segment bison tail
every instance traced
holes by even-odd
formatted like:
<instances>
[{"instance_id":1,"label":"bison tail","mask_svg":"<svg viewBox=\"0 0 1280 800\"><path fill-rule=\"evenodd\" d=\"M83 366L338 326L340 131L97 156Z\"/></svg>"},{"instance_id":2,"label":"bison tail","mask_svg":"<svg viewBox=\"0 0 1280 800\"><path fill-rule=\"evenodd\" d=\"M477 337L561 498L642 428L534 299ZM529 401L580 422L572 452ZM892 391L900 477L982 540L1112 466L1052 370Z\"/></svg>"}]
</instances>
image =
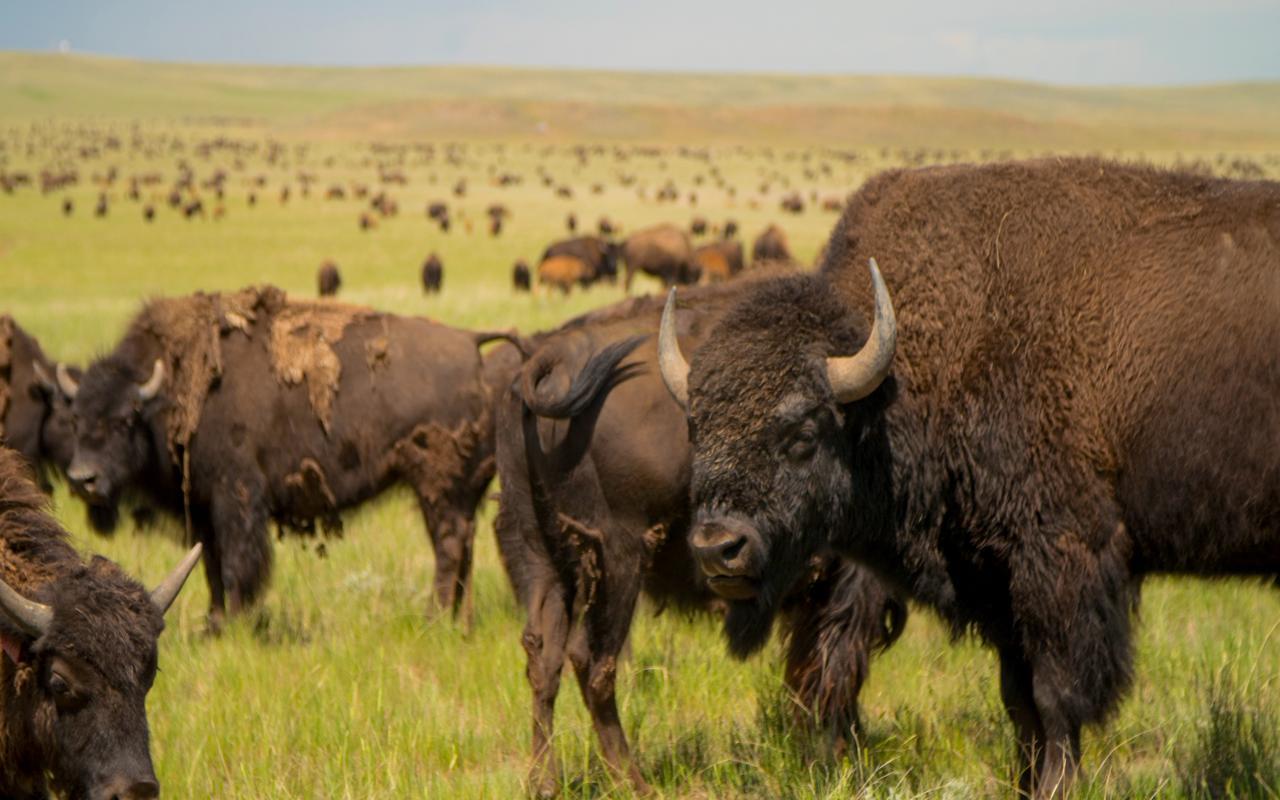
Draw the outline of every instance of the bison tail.
<instances>
[{"instance_id":1,"label":"bison tail","mask_svg":"<svg viewBox=\"0 0 1280 800\"><path fill-rule=\"evenodd\" d=\"M533 346L530 341L521 337L513 328L503 331L476 331L471 334L477 347L493 341L506 341L512 344L520 351L523 361L532 353Z\"/></svg>"},{"instance_id":2,"label":"bison tail","mask_svg":"<svg viewBox=\"0 0 1280 800\"><path fill-rule=\"evenodd\" d=\"M649 335L641 334L614 343L597 352L574 378L567 392L559 397L546 397L538 385L559 362L559 355L544 348L535 353L521 371L519 387L521 397L526 407L539 417L559 419L569 419L579 415L603 392L623 376L618 369L619 363L634 351Z\"/></svg>"}]
</instances>

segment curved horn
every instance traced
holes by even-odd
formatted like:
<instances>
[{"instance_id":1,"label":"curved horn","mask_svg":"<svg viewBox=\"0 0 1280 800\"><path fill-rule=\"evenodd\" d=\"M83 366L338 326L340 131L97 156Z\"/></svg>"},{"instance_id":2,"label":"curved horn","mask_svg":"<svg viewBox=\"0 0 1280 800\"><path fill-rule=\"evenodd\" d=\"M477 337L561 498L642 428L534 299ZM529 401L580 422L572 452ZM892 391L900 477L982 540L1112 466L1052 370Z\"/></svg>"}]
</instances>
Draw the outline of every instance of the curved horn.
<instances>
[{"instance_id":1,"label":"curved horn","mask_svg":"<svg viewBox=\"0 0 1280 800\"><path fill-rule=\"evenodd\" d=\"M896 348L896 321L892 302L874 258L869 263L875 296L875 319L867 342L856 355L844 357L834 357L826 359L828 379L837 401L843 404L853 402L865 397L875 390L887 376L892 364Z\"/></svg>"},{"instance_id":2,"label":"curved horn","mask_svg":"<svg viewBox=\"0 0 1280 800\"><path fill-rule=\"evenodd\" d=\"M144 402L148 401L155 397L164 382L166 372L163 360L156 359L152 375L147 381L138 388L138 398Z\"/></svg>"},{"instance_id":3,"label":"curved horn","mask_svg":"<svg viewBox=\"0 0 1280 800\"><path fill-rule=\"evenodd\" d=\"M41 637L48 629L53 619L53 611L51 607L24 597L2 580L0 580L0 609L23 633L34 638Z\"/></svg>"},{"instance_id":4,"label":"curved horn","mask_svg":"<svg viewBox=\"0 0 1280 800\"><path fill-rule=\"evenodd\" d=\"M689 365L681 353L676 332L676 314L675 310L676 290L673 286L670 292L662 315L658 337L658 357L661 374L667 389L684 410L688 412L688 385Z\"/></svg>"},{"instance_id":5,"label":"curved horn","mask_svg":"<svg viewBox=\"0 0 1280 800\"><path fill-rule=\"evenodd\" d=\"M55 380L48 372L39 360L32 360L32 368L37 381L44 390L52 394L58 392L59 388Z\"/></svg>"},{"instance_id":6,"label":"curved horn","mask_svg":"<svg viewBox=\"0 0 1280 800\"><path fill-rule=\"evenodd\" d=\"M201 543L196 543L177 566L150 594L152 602L162 615L166 612L178 595L190 573L201 557L202 547Z\"/></svg>"},{"instance_id":7,"label":"curved horn","mask_svg":"<svg viewBox=\"0 0 1280 800\"><path fill-rule=\"evenodd\" d=\"M64 363L58 362L55 368L55 373L59 390L69 399L74 400L79 390L79 385Z\"/></svg>"}]
</instances>

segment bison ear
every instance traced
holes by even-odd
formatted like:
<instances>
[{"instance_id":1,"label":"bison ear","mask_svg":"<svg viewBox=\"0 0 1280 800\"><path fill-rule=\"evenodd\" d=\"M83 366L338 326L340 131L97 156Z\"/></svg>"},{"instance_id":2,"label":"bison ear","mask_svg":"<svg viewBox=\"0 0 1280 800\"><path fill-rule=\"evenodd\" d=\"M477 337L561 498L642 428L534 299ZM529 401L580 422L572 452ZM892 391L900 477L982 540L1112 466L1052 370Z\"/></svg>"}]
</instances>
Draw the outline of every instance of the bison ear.
<instances>
[{"instance_id":1,"label":"bison ear","mask_svg":"<svg viewBox=\"0 0 1280 800\"><path fill-rule=\"evenodd\" d=\"M14 665L22 663L25 651L25 643L15 635L0 631L0 648Z\"/></svg>"}]
</instances>

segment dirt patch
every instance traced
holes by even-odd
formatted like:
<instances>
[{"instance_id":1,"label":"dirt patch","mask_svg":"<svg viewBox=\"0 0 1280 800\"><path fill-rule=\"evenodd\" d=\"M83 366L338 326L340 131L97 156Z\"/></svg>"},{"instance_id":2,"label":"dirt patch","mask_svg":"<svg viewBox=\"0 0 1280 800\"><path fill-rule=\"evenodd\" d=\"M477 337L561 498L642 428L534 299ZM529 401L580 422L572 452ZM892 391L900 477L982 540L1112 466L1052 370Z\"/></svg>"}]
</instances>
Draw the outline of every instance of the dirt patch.
<instances>
[{"instance_id":1,"label":"dirt patch","mask_svg":"<svg viewBox=\"0 0 1280 800\"><path fill-rule=\"evenodd\" d=\"M584 524L561 512L558 517L562 533L568 540L578 556L578 572L581 596L581 611L584 612L592 606L595 601L599 585L603 577L603 554L604 536L602 531Z\"/></svg>"},{"instance_id":2,"label":"dirt patch","mask_svg":"<svg viewBox=\"0 0 1280 800\"><path fill-rule=\"evenodd\" d=\"M420 498L434 505L445 499L453 489L467 485L468 469L480 437L480 426L464 421L452 430L435 422L417 425L410 435L397 442L391 455L394 465L414 488Z\"/></svg>"},{"instance_id":3,"label":"dirt patch","mask_svg":"<svg viewBox=\"0 0 1280 800\"><path fill-rule=\"evenodd\" d=\"M325 433L330 431L334 398L338 390L343 365L332 348L342 337L347 326L354 322L375 317L375 313L367 309L342 304L309 302L288 305L275 316L271 324L269 352L273 371L278 380L288 385L306 384L310 403Z\"/></svg>"},{"instance_id":4,"label":"dirt patch","mask_svg":"<svg viewBox=\"0 0 1280 800\"><path fill-rule=\"evenodd\" d=\"M324 534L341 535L342 523L337 511L337 502L322 468L313 458L303 458L298 470L285 476L285 486L288 493L287 506L290 510L289 518L282 521L296 532L313 533L315 529L315 520L319 521Z\"/></svg>"}]
</instances>

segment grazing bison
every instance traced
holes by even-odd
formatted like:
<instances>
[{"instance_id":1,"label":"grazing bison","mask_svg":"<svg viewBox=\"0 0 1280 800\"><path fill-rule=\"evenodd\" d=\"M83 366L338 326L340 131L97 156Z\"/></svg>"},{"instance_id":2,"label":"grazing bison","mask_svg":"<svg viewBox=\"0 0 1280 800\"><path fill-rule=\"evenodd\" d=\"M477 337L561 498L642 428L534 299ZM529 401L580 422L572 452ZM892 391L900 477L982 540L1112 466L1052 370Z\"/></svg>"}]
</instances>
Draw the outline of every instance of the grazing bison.
<instances>
[{"instance_id":1,"label":"grazing bison","mask_svg":"<svg viewBox=\"0 0 1280 800\"><path fill-rule=\"evenodd\" d=\"M543 795L555 792L558 772L550 747L554 705L566 654L573 665L607 762L643 787L644 781L632 764L616 705L614 683L617 658L628 635L638 594L643 590L658 602L705 610L714 598L699 575L685 540L690 514L688 499L688 442L684 415L660 383L653 338L660 312L658 301L639 297L588 315L536 340L536 349L521 372L520 387L498 396L497 451L502 490L496 528L501 556L528 616L524 636L534 716L532 788ZM810 579L800 580L788 610L790 637L786 675L799 700L839 737L858 725L857 692L866 675L869 652L892 643L905 619L905 607L862 571L820 558ZM728 285L692 291L681 321L688 345L698 342L740 288Z\"/></svg>"},{"instance_id":2,"label":"grazing bison","mask_svg":"<svg viewBox=\"0 0 1280 800\"><path fill-rule=\"evenodd\" d=\"M691 244L687 234L674 225L664 223L637 231L627 238L622 247L622 256L625 263L625 288L629 293L635 272L640 271L661 279L666 286L691 282L693 261Z\"/></svg>"},{"instance_id":3,"label":"grazing bison","mask_svg":"<svg viewBox=\"0 0 1280 800\"><path fill-rule=\"evenodd\" d=\"M68 535L45 510L46 499L28 479L24 460L15 452L0 447L0 650L0 721L4 734L0 742L0 796L11 798L44 798L50 790L71 799L154 800L161 791L151 761L145 699L157 673L157 639L164 627L163 618L201 554L199 543L155 590L149 592L110 561L97 556L86 563L68 542Z\"/></svg>"},{"instance_id":4,"label":"grazing bison","mask_svg":"<svg viewBox=\"0 0 1280 800\"><path fill-rule=\"evenodd\" d=\"M600 237L594 236L581 236L555 242L546 248L542 256L543 262L555 256L571 256L583 262L587 269L587 276L582 284L586 285L602 279L614 284L617 277L617 260L619 256L619 246Z\"/></svg>"},{"instance_id":5,"label":"grazing bison","mask_svg":"<svg viewBox=\"0 0 1280 800\"><path fill-rule=\"evenodd\" d=\"M708 227L707 220L701 216L696 216L692 218L690 225L690 233L695 236L701 236L706 234Z\"/></svg>"},{"instance_id":6,"label":"grazing bison","mask_svg":"<svg viewBox=\"0 0 1280 800\"><path fill-rule=\"evenodd\" d=\"M712 282L726 279L740 273L744 267L743 245L736 240L724 239L698 247L694 252L694 263L700 278Z\"/></svg>"},{"instance_id":7,"label":"grazing bison","mask_svg":"<svg viewBox=\"0 0 1280 800\"><path fill-rule=\"evenodd\" d=\"M474 511L495 469L485 446L492 421L481 380L477 345L494 337L460 331L420 319L401 317L325 301L291 301L275 287L258 287L231 294L200 294L151 302L134 318L116 350L89 367L71 391L79 435L68 475L80 495L92 504L114 506L124 490L142 491L159 507L186 517L205 548L212 628L260 596L270 575L272 556L268 524L273 519L284 529L313 535L317 520L325 532L341 531L340 512L401 481L415 490L436 553L435 603L457 614L468 599Z\"/></svg>"},{"instance_id":8,"label":"grazing bison","mask_svg":"<svg viewBox=\"0 0 1280 800\"><path fill-rule=\"evenodd\" d=\"M0 314L0 444L16 451L26 460L44 490L50 490L49 469L66 470L74 450L74 424L69 401L59 390L55 378L69 384L79 372L53 362L46 357L36 339L25 331L9 316Z\"/></svg>"},{"instance_id":9,"label":"grazing bison","mask_svg":"<svg viewBox=\"0 0 1280 800\"><path fill-rule=\"evenodd\" d=\"M531 289L531 272L527 263L522 259L518 259L513 266L512 279L513 289L518 292L522 291L528 293Z\"/></svg>"},{"instance_id":10,"label":"grazing bison","mask_svg":"<svg viewBox=\"0 0 1280 800\"><path fill-rule=\"evenodd\" d=\"M592 271L588 265L579 258L571 255L553 255L543 260L537 268L539 284L560 289L566 296L574 284L585 286L590 284L592 277Z\"/></svg>"},{"instance_id":11,"label":"grazing bison","mask_svg":"<svg viewBox=\"0 0 1280 800\"><path fill-rule=\"evenodd\" d=\"M753 241L752 254L752 266L771 261L791 261L792 257L785 232L776 225L771 224Z\"/></svg>"},{"instance_id":12,"label":"grazing bison","mask_svg":"<svg viewBox=\"0 0 1280 800\"><path fill-rule=\"evenodd\" d=\"M436 253L432 252L424 262L421 271L421 280L425 293L438 293L442 291L443 275L443 263Z\"/></svg>"},{"instance_id":13,"label":"grazing bison","mask_svg":"<svg viewBox=\"0 0 1280 800\"><path fill-rule=\"evenodd\" d=\"M662 361L668 386L688 409L694 434L692 492L697 511L691 544L712 584L730 603L726 626L734 652L749 653L763 643L779 600L812 554L829 548L868 563L960 629L976 630L999 654L1001 694L1023 757L1022 789L1044 798L1066 790L1078 766L1080 727L1106 719L1131 682L1131 625L1143 577L1152 572L1280 577L1280 369L1280 183L1236 182L1085 158L889 172L870 181L852 197L826 248L821 273L761 284L724 317L687 365L666 321ZM897 323L886 286L872 262L874 303L861 264L879 258L899 309ZM860 313L874 304L875 321L868 327Z\"/></svg>"},{"instance_id":14,"label":"grazing bison","mask_svg":"<svg viewBox=\"0 0 1280 800\"><path fill-rule=\"evenodd\" d=\"M337 264L331 260L326 260L319 268L317 274L318 294L323 297L328 297L336 295L342 284L341 276Z\"/></svg>"}]
</instances>

